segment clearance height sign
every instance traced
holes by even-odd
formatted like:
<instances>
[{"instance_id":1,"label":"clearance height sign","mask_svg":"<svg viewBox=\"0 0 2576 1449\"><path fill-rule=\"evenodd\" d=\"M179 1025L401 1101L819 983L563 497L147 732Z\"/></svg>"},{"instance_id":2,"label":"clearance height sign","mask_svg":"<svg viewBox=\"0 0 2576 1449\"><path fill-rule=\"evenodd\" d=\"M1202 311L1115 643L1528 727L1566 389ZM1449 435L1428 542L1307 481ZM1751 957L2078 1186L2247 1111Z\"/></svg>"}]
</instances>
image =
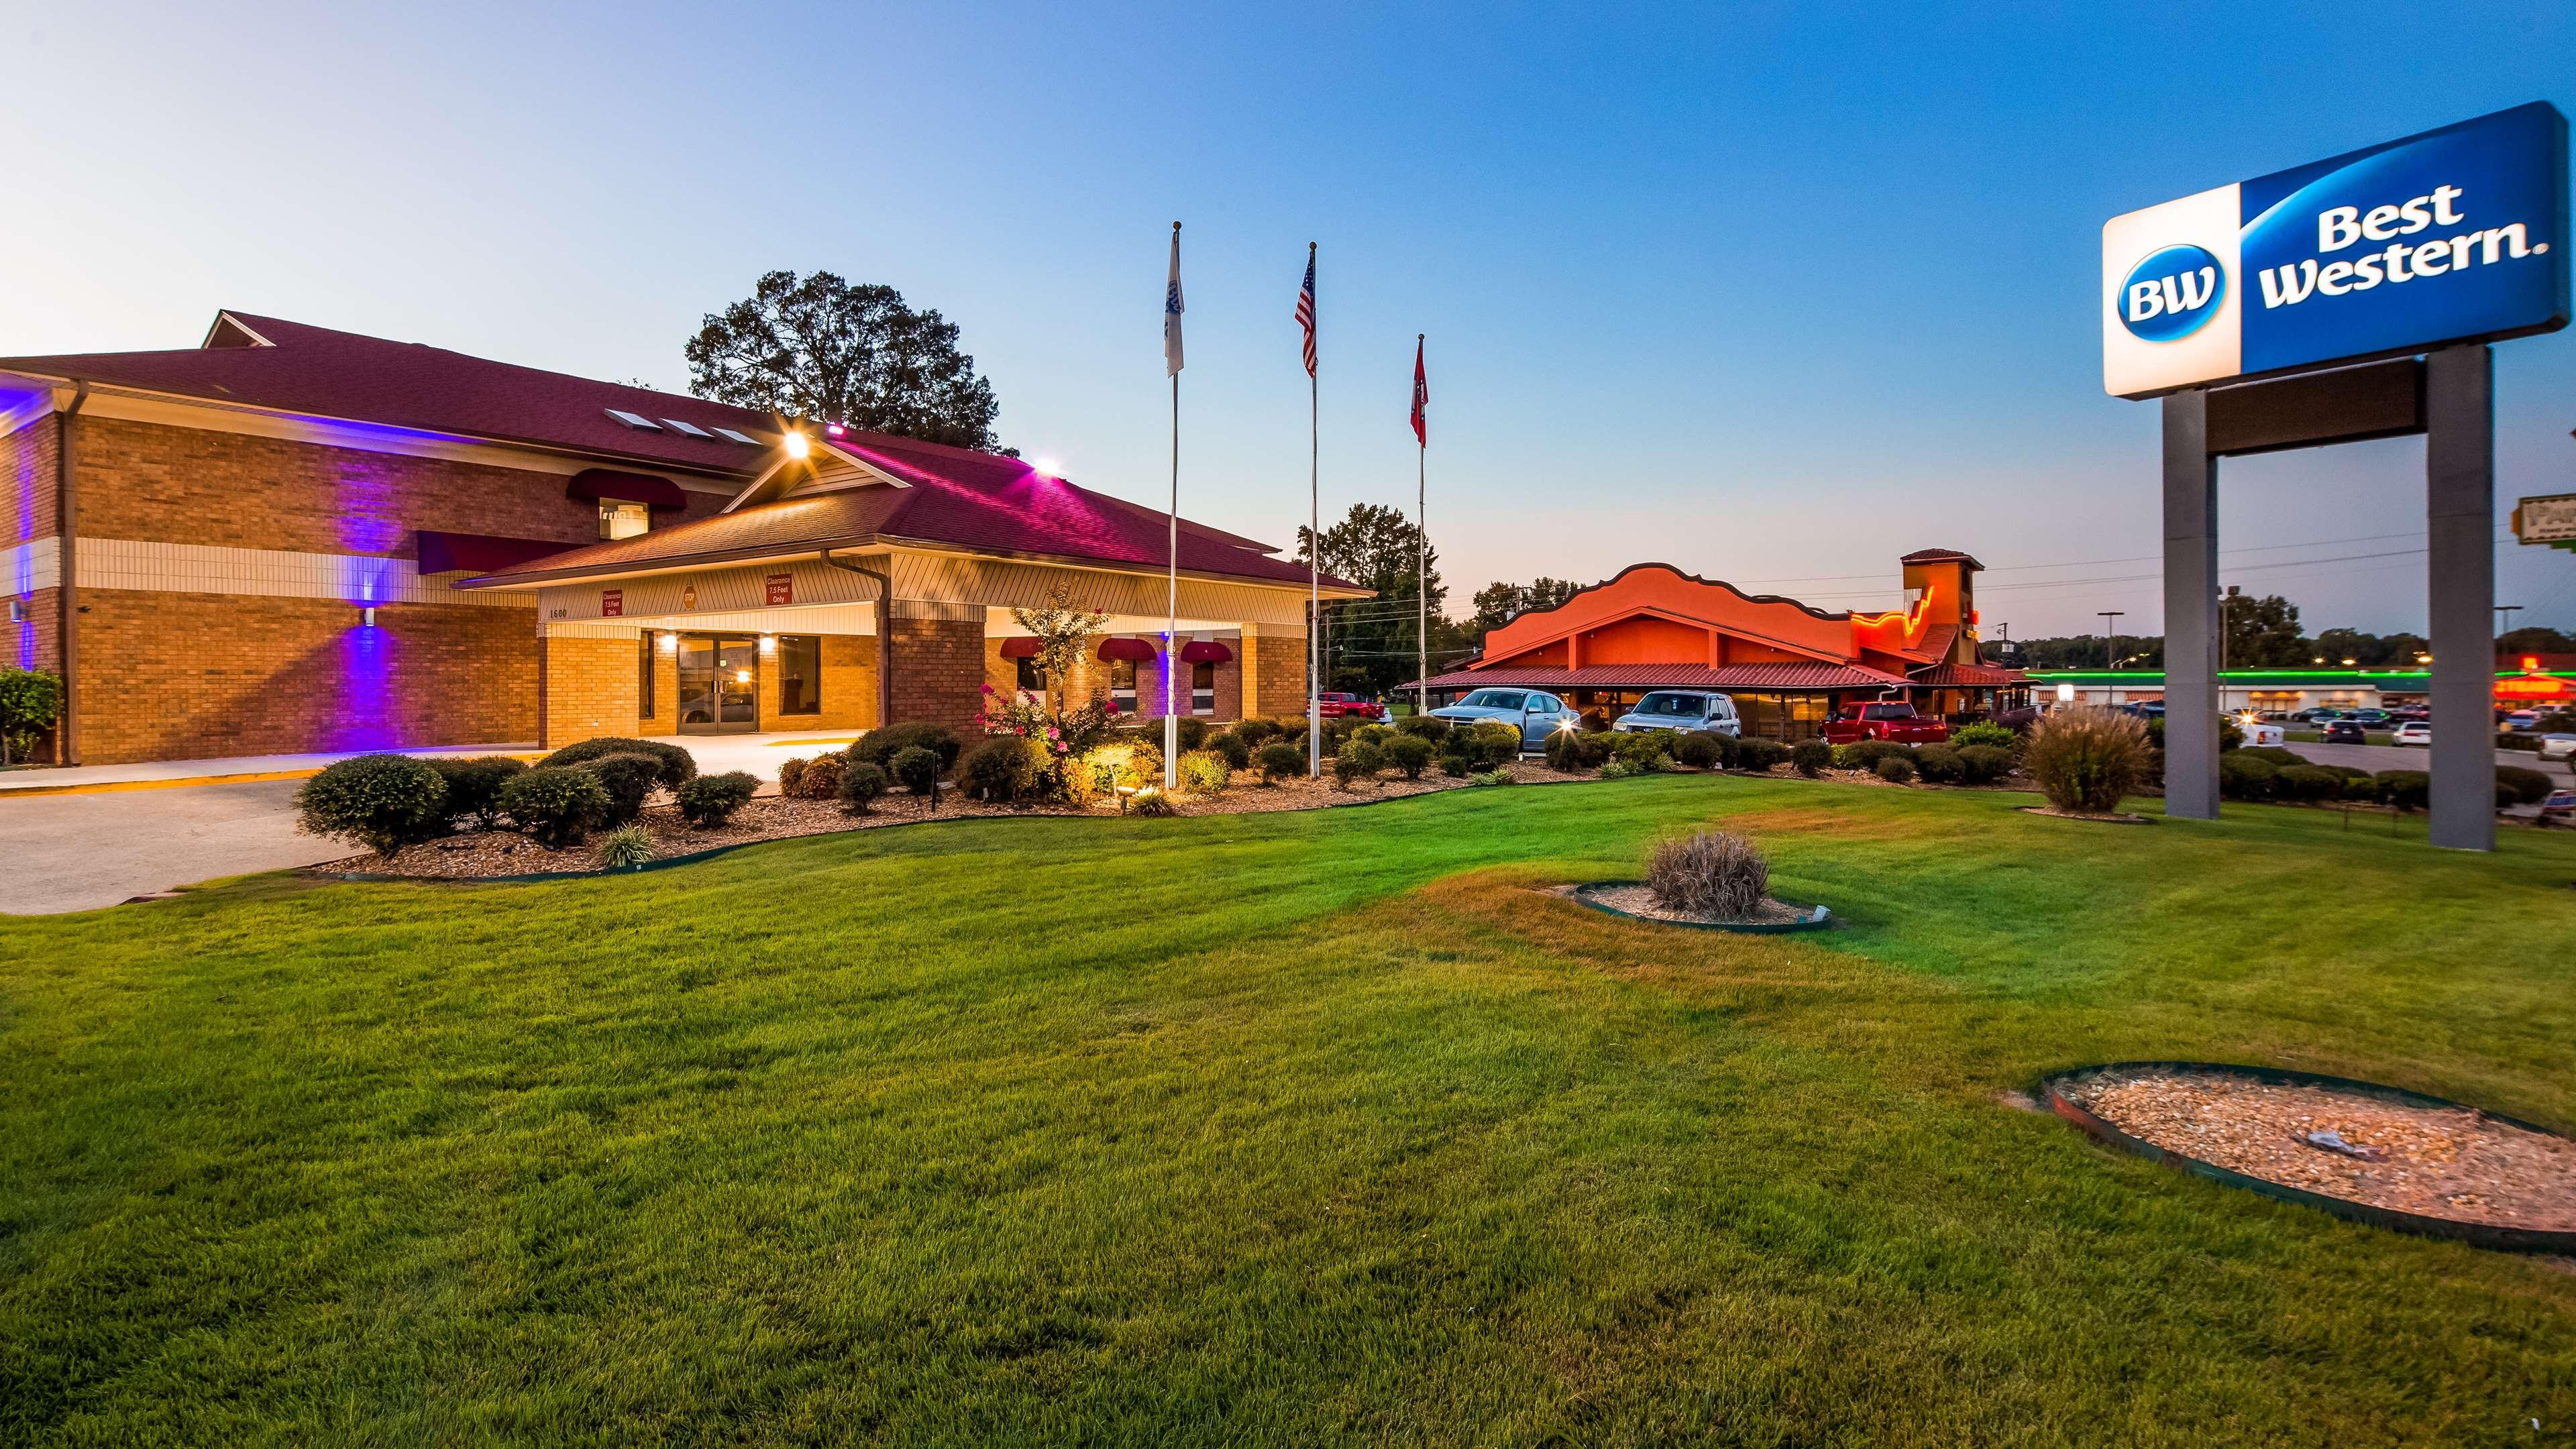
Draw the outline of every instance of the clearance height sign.
<instances>
[{"instance_id":1,"label":"clearance height sign","mask_svg":"<svg viewBox=\"0 0 2576 1449\"><path fill-rule=\"evenodd\" d=\"M2568 127L2553 105L2536 103L2121 215L2104 225L2102 293L2106 392L2135 399L2214 382L2564 328L2570 317Z\"/></svg>"}]
</instances>

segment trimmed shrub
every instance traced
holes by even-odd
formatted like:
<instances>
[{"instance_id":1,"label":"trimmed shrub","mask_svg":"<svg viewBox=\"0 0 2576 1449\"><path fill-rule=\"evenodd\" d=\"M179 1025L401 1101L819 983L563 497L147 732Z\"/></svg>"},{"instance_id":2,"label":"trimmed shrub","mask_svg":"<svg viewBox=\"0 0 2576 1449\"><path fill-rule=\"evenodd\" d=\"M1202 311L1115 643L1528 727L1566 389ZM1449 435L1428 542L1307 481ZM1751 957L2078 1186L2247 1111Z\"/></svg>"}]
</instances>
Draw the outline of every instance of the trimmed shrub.
<instances>
[{"instance_id":1,"label":"trimmed shrub","mask_svg":"<svg viewBox=\"0 0 2576 1449\"><path fill-rule=\"evenodd\" d=\"M1633 766L1649 770L1656 767L1658 761L1672 758L1672 752L1680 737L1676 731L1660 729L1651 731L1614 733L1608 737L1615 757Z\"/></svg>"},{"instance_id":2,"label":"trimmed shrub","mask_svg":"<svg viewBox=\"0 0 2576 1449\"><path fill-rule=\"evenodd\" d=\"M1741 765L1741 745L1739 737L1723 734L1714 734L1707 736L1718 749L1718 769L1735 769Z\"/></svg>"},{"instance_id":3,"label":"trimmed shrub","mask_svg":"<svg viewBox=\"0 0 2576 1449\"><path fill-rule=\"evenodd\" d=\"M885 795L890 788L890 778L883 767L867 762L854 762L837 771L836 796L844 806L854 813L867 814L873 802Z\"/></svg>"},{"instance_id":4,"label":"trimmed shrub","mask_svg":"<svg viewBox=\"0 0 2576 1449\"><path fill-rule=\"evenodd\" d=\"M2374 777L2379 800L2403 812L2424 808L2429 800L2430 777L2426 771L2402 770L2379 771Z\"/></svg>"},{"instance_id":5,"label":"trimmed shrub","mask_svg":"<svg viewBox=\"0 0 2576 1449\"><path fill-rule=\"evenodd\" d=\"M893 754L887 764L893 779L913 795L926 797L929 809L935 813L937 806L937 788L943 767L940 754L928 745L909 745Z\"/></svg>"},{"instance_id":6,"label":"trimmed shrub","mask_svg":"<svg viewBox=\"0 0 2576 1449\"><path fill-rule=\"evenodd\" d=\"M1868 739L1834 747L1835 765L1840 768L1858 770L1872 770L1879 759L1895 755L1915 763L1916 750L1913 746L1896 742Z\"/></svg>"},{"instance_id":7,"label":"trimmed shrub","mask_svg":"<svg viewBox=\"0 0 2576 1449\"><path fill-rule=\"evenodd\" d=\"M2343 775L2303 763L2278 769L2274 781L2276 796L2281 799L2312 803L2336 800L2342 796L2345 782Z\"/></svg>"},{"instance_id":8,"label":"trimmed shrub","mask_svg":"<svg viewBox=\"0 0 2576 1449\"><path fill-rule=\"evenodd\" d=\"M1970 745L1959 748L1956 752L1961 765L1963 783L1986 784L2005 778L2012 769L2013 759L2010 749L1986 745Z\"/></svg>"},{"instance_id":9,"label":"trimmed shrub","mask_svg":"<svg viewBox=\"0 0 2576 1449\"><path fill-rule=\"evenodd\" d=\"M1238 732L1230 731L1214 736L1208 743L1210 749L1224 759L1231 770L1243 770L1251 767L1254 747Z\"/></svg>"},{"instance_id":10,"label":"trimmed shrub","mask_svg":"<svg viewBox=\"0 0 2576 1449\"><path fill-rule=\"evenodd\" d=\"M580 742L556 751L541 760L535 768L564 768L617 754L644 755L658 763L658 783L672 790L697 774L694 757L685 748L666 742L623 737L604 737Z\"/></svg>"},{"instance_id":11,"label":"trimmed shrub","mask_svg":"<svg viewBox=\"0 0 2576 1449\"><path fill-rule=\"evenodd\" d=\"M817 757L806 762L796 793L799 798L831 800L841 798L841 785L852 762L843 754L836 753Z\"/></svg>"},{"instance_id":12,"label":"trimmed shrub","mask_svg":"<svg viewBox=\"0 0 2576 1449\"><path fill-rule=\"evenodd\" d=\"M1952 784L1963 782L1965 776L1965 767L1956 749L1946 745L1926 745L1917 750L1914 765L1924 780L1931 783Z\"/></svg>"},{"instance_id":13,"label":"trimmed shrub","mask_svg":"<svg viewBox=\"0 0 2576 1449\"><path fill-rule=\"evenodd\" d=\"M1414 734L1397 734L1379 747L1388 766L1397 769L1408 782L1418 780L1434 758L1434 746L1429 739Z\"/></svg>"},{"instance_id":14,"label":"trimmed shrub","mask_svg":"<svg viewBox=\"0 0 2576 1449\"><path fill-rule=\"evenodd\" d=\"M1743 836L1720 831L1705 831L1686 836L1670 837L1658 843L1647 864L1647 884L1656 902L1667 909L1719 920L1743 919L1759 908L1768 890L1768 865L1758 848Z\"/></svg>"},{"instance_id":15,"label":"trimmed shrub","mask_svg":"<svg viewBox=\"0 0 2576 1449\"><path fill-rule=\"evenodd\" d=\"M652 756L634 753L613 753L586 760L576 767L592 774L599 779L611 803L605 824L622 825L637 819L651 790L662 780L663 764Z\"/></svg>"},{"instance_id":16,"label":"trimmed shrub","mask_svg":"<svg viewBox=\"0 0 2576 1449\"><path fill-rule=\"evenodd\" d=\"M1600 768L1600 778L1604 780L1616 780L1630 778L1651 772L1651 766L1634 761L1624 756L1617 756L1604 763Z\"/></svg>"},{"instance_id":17,"label":"trimmed shrub","mask_svg":"<svg viewBox=\"0 0 2576 1449\"><path fill-rule=\"evenodd\" d=\"M675 793L680 814L694 826L705 828L723 825L740 808L752 798L757 788L756 778L746 772L734 771L711 776L700 776L684 783Z\"/></svg>"},{"instance_id":18,"label":"trimmed shrub","mask_svg":"<svg viewBox=\"0 0 2576 1449\"><path fill-rule=\"evenodd\" d=\"M2222 754L2219 763L2219 780L2221 795L2226 798L2254 801L2271 799L2276 789L2279 768L2268 760L2251 756L2247 752L2240 750Z\"/></svg>"},{"instance_id":19,"label":"trimmed shrub","mask_svg":"<svg viewBox=\"0 0 2576 1449\"><path fill-rule=\"evenodd\" d=\"M1256 751L1283 733L1283 727L1278 721L1257 716L1244 718L1236 724L1230 733L1242 740L1247 747Z\"/></svg>"},{"instance_id":20,"label":"trimmed shrub","mask_svg":"<svg viewBox=\"0 0 2576 1449\"><path fill-rule=\"evenodd\" d=\"M1176 763L1179 783L1193 794L1210 795L1221 793L1229 786L1233 767L1224 755L1212 750L1198 750L1183 754Z\"/></svg>"},{"instance_id":21,"label":"trimmed shrub","mask_svg":"<svg viewBox=\"0 0 2576 1449\"><path fill-rule=\"evenodd\" d=\"M1791 764L1801 776L1816 778L1833 763L1834 751L1832 746L1820 739L1809 739L1797 743L1791 750Z\"/></svg>"},{"instance_id":22,"label":"trimmed shrub","mask_svg":"<svg viewBox=\"0 0 2576 1449\"><path fill-rule=\"evenodd\" d=\"M336 762L305 782L297 794L300 829L309 834L346 839L386 855L441 831L448 817L447 786L439 771L426 762L397 754L377 753Z\"/></svg>"},{"instance_id":23,"label":"trimmed shrub","mask_svg":"<svg viewBox=\"0 0 2576 1449\"><path fill-rule=\"evenodd\" d=\"M2010 751L2022 737L2013 730L1999 724L1980 722L1960 727L1952 732L1948 742L1953 748L1992 747Z\"/></svg>"},{"instance_id":24,"label":"trimmed shrub","mask_svg":"<svg viewBox=\"0 0 2576 1449\"><path fill-rule=\"evenodd\" d=\"M1682 765L1703 769L1719 768L1722 756L1716 737L1702 733L1681 734L1674 744L1672 754L1675 761Z\"/></svg>"},{"instance_id":25,"label":"trimmed shrub","mask_svg":"<svg viewBox=\"0 0 2576 1449\"><path fill-rule=\"evenodd\" d=\"M650 833L640 825L628 824L611 831L601 842L600 857L602 865L612 869L637 867L655 857L655 848Z\"/></svg>"},{"instance_id":26,"label":"trimmed shrub","mask_svg":"<svg viewBox=\"0 0 2576 1449\"><path fill-rule=\"evenodd\" d=\"M1791 751L1788 745L1774 740L1755 738L1739 741L1737 758L1741 768L1748 772L1765 773L1789 759Z\"/></svg>"},{"instance_id":27,"label":"trimmed shrub","mask_svg":"<svg viewBox=\"0 0 2576 1449\"><path fill-rule=\"evenodd\" d=\"M801 796L800 783L808 763L806 759L799 757L788 759L780 765L778 779L782 795L793 798Z\"/></svg>"},{"instance_id":28,"label":"trimmed shrub","mask_svg":"<svg viewBox=\"0 0 2576 1449\"><path fill-rule=\"evenodd\" d=\"M32 753L41 737L55 726L59 715L63 691L60 677L56 673L0 666L0 764L19 763Z\"/></svg>"},{"instance_id":29,"label":"trimmed shrub","mask_svg":"<svg viewBox=\"0 0 2576 1449\"><path fill-rule=\"evenodd\" d=\"M1473 756L1479 764L1489 768L1500 767L1518 759L1522 751L1523 736L1517 727L1494 721L1478 721L1468 735Z\"/></svg>"},{"instance_id":30,"label":"trimmed shrub","mask_svg":"<svg viewBox=\"0 0 2576 1449\"><path fill-rule=\"evenodd\" d=\"M2072 813L2109 814L2144 778L2149 762L2147 733L2139 720L2127 714L2098 707L2067 707L2049 713L2035 725L2026 744L2024 766L2054 808Z\"/></svg>"},{"instance_id":31,"label":"trimmed shrub","mask_svg":"<svg viewBox=\"0 0 2576 1449\"><path fill-rule=\"evenodd\" d=\"M2545 800L2555 787L2553 777L2540 771L2514 766L2499 766L2496 771L2497 785L2511 792L2512 798L2508 803L2537 804Z\"/></svg>"},{"instance_id":32,"label":"trimmed shrub","mask_svg":"<svg viewBox=\"0 0 2576 1449\"><path fill-rule=\"evenodd\" d=\"M1561 773L1574 773L1584 768L1582 742L1584 737L1577 731L1556 731L1547 736L1543 749L1544 757L1549 767Z\"/></svg>"},{"instance_id":33,"label":"trimmed shrub","mask_svg":"<svg viewBox=\"0 0 2576 1449\"><path fill-rule=\"evenodd\" d=\"M1299 747L1282 742L1274 742L1263 746L1258 753L1257 760L1264 784L1271 785L1302 772L1307 764L1306 752Z\"/></svg>"},{"instance_id":34,"label":"trimmed shrub","mask_svg":"<svg viewBox=\"0 0 2576 1449\"><path fill-rule=\"evenodd\" d=\"M968 798L994 804L1012 804L1034 794L1038 778L1038 756L1032 751L1032 741L1013 735L999 735L981 739L963 753L958 770L960 788Z\"/></svg>"},{"instance_id":35,"label":"trimmed shrub","mask_svg":"<svg viewBox=\"0 0 2576 1449\"><path fill-rule=\"evenodd\" d=\"M1875 762L1872 769L1882 780L1900 784L1911 781L1917 773L1916 765L1902 756L1894 755L1884 755Z\"/></svg>"},{"instance_id":36,"label":"trimmed shrub","mask_svg":"<svg viewBox=\"0 0 2576 1449\"><path fill-rule=\"evenodd\" d=\"M591 829L608 819L615 805L598 775L583 768L550 768L541 765L512 777L501 790L500 807L517 826L549 849L580 845Z\"/></svg>"},{"instance_id":37,"label":"trimmed shrub","mask_svg":"<svg viewBox=\"0 0 2576 1449\"><path fill-rule=\"evenodd\" d=\"M1350 739L1382 747L1388 741L1396 736L1396 731L1386 724L1368 723L1360 726L1350 734Z\"/></svg>"},{"instance_id":38,"label":"trimmed shrub","mask_svg":"<svg viewBox=\"0 0 2576 1449\"><path fill-rule=\"evenodd\" d=\"M1439 762L1443 774L1452 778L1465 778L1475 773L1477 766L1477 759L1463 731L1452 734L1446 742L1447 746L1440 755Z\"/></svg>"},{"instance_id":39,"label":"trimmed shrub","mask_svg":"<svg viewBox=\"0 0 2576 1449\"><path fill-rule=\"evenodd\" d=\"M1204 718L1185 716L1177 720L1177 737L1180 748L1185 751L1194 751L1202 748L1213 727L1210 721Z\"/></svg>"},{"instance_id":40,"label":"trimmed shrub","mask_svg":"<svg viewBox=\"0 0 2576 1449\"><path fill-rule=\"evenodd\" d=\"M2355 775L2346 775L2343 779L2343 799L2350 801L2375 802L2379 799L2378 783L2375 777L2366 772Z\"/></svg>"},{"instance_id":41,"label":"trimmed shrub","mask_svg":"<svg viewBox=\"0 0 2576 1449\"><path fill-rule=\"evenodd\" d=\"M1383 762L1376 746L1354 740L1346 744L1334 758L1332 771L1337 787L1347 790L1354 781L1365 779L1373 782Z\"/></svg>"},{"instance_id":42,"label":"trimmed shrub","mask_svg":"<svg viewBox=\"0 0 2576 1449\"><path fill-rule=\"evenodd\" d=\"M871 763L892 770L891 761L905 749L925 748L936 756L938 770L943 774L957 762L963 745L955 731L944 725L925 721L899 722L870 731L847 749L846 754L851 761Z\"/></svg>"},{"instance_id":43,"label":"trimmed shrub","mask_svg":"<svg viewBox=\"0 0 2576 1449\"><path fill-rule=\"evenodd\" d=\"M440 774L446 788L445 813L450 818L471 816L479 828L490 829L496 824L499 811L499 792L509 779L527 768L521 761L505 756L463 758L431 757L422 761Z\"/></svg>"},{"instance_id":44,"label":"trimmed shrub","mask_svg":"<svg viewBox=\"0 0 2576 1449\"><path fill-rule=\"evenodd\" d=\"M1436 746L1451 733L1450 721L1427 715L1410 715L1397 720L1395 727L1401 734L1426 739Z\"/></svg>"},{"instance_id":45,"label":"trimmed shrub","mask_svg":"<svg viewBox=\"0 0 2576 1449\"><path fill-rule=\"evenodd\" d=\"M2241 747L2236 753L2246 758L2263 760L2278 769L2308 765L2308 761L2303 757L2285 748L2276 746L2260 746L2256 747Z\"/></svg>"}]
</instances>

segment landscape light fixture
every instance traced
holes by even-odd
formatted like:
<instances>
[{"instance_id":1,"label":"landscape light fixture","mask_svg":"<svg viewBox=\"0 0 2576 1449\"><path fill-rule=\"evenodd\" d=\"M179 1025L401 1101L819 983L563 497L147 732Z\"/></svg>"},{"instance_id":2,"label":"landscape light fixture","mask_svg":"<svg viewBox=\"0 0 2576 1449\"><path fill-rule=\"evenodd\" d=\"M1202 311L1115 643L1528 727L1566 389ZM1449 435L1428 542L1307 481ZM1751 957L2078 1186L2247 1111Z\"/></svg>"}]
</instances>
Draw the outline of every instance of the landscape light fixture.
<instances>
[{"instance_id":1,"label":"landscape light fixture","mask_svg":"<svg viewBox=\"0 0 2576 1449\"><path fill-rule=\"evenodd\" d=\"M377 625L376 610L374 606L361 606L361 619L362 627L372 628Z\"/></svg>"},{"instance_id":2,"label":"landscape light fixture","mask_svg":"<svg viewBox=\"0 0 2576 1449\"><path fill-rule=\"evenodd\" d=\"M2351 667L2356 665L2357 659L2348 657L2341 660L2341 664L2346 667Z\"/></svg>"}]
</instances>

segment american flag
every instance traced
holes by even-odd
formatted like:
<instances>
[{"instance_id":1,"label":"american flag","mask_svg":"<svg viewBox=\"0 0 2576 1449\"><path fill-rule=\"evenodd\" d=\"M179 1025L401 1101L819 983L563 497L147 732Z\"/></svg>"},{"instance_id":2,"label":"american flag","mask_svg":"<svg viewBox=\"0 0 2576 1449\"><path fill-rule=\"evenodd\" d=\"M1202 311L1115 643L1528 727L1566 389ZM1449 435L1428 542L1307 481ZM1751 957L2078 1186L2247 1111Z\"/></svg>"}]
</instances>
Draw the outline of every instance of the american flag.
<instances>
[{"instance_id":1,"label":"american flag","mask_svg":"<svg viewBox=\"0 0 2576 1449\"><path fill-rule=\"evenodd\" d=\"M1303 358L1305 367L1311 377L1315 376L1317 367L1316 330L1316 266L1314 248L1310 243L1310 256L1295 311L1295 319L1303 329Z\"/></svg>"}]
</instances>

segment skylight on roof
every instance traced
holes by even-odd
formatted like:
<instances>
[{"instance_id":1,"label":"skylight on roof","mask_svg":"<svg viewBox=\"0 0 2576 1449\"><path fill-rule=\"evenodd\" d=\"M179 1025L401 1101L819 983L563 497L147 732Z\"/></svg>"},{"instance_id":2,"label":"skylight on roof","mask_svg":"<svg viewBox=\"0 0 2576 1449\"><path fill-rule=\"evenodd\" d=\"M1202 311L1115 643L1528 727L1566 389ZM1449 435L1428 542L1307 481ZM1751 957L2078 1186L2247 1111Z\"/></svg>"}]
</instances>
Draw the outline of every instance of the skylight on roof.
<instances>
[{"instance_id":1,"label":"skylight on roof","mask_svg":"<svg viewBox=\"0 0 2576 1449\"><path fill-rule=\"evenodd\" d=\"M659 431L661 427L648 417L632 412L608 407L605 411L614 419L631 428L648 431Z\"/></svg>"},{"instance_id":2,"label":"skylight on roof","mask_svg":"<svg viewBox=\"0 0 2576 1449\"><path fill-rule=\"evenodd\" d=\"M702 428L682 420L666 418L661 420L664 425L687 436L711 440L712 435Z\"/></svg>"},{"instance_id":3,"label":"skylight on roof","mask_svg":"<svg viewBox=\"0 0 2576 1449\"><path fill-rule=\"evenodd\" d=\"M736 443L751 446L761 446L757 439L741 431L728 427L719 426L714 429L715 434Z\"/></svg>"}]
</instances>

